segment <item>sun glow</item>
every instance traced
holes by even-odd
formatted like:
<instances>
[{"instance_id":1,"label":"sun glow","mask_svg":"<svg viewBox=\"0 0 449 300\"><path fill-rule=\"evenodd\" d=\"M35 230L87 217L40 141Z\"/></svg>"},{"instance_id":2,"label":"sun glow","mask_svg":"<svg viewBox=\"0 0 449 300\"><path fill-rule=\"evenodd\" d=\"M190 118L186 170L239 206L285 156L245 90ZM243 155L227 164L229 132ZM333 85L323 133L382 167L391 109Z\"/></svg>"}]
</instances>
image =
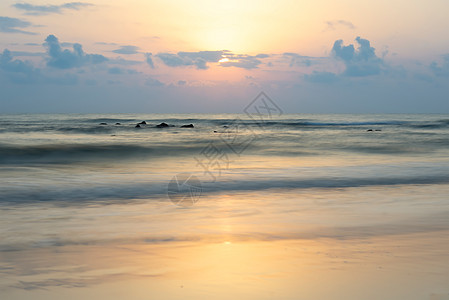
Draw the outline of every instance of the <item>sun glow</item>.
<instances>
[{"instance_id":1,"label":"sun glow","mask_svg":"<svg viewBox=\"0 0 449 300\"><path fill-rule=\"evenodd\" d=\"M219 63L228 62L230 61L227 57L223 57L223 58L219 60Z\"/></svg>"}]
</instances>

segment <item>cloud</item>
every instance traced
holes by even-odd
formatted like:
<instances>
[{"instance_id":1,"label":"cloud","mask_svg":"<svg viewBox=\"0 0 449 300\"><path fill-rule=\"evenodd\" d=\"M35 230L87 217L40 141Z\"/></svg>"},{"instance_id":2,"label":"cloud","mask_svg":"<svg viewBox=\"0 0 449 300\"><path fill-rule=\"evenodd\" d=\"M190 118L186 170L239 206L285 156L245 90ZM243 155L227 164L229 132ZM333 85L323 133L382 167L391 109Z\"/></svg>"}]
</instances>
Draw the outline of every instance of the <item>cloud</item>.
<instances>
[{"instance_id":1,"label":"cloud","mask_svg":"<svg viewBox=\"0 0 449 300\"><path fill-rule=\"evenodd\" d=\"M42 57L46 55L45 53L41 52L37 52L19 51L13 51L12 54L14 56L20 56L37 57Z\"/></svg>"},{"instance_id":2,"label":"cloud","mask_svg":"<svg viewBox=\"0 0 449 300\"><path fill-rule=\"evenodd\" d=\"M343 46L343 40L336 40L332 49L333 56L345 63L346 69L343 74L350 77L357 77L377 75L381 73L384 63L382 59L376 56L375 52L375 48L371 47L369 40L358 37L354 40L360 45L356 50L353 44L347 46Z\"/></svg>"},{"instance_id":3,"label":"cloud","mask_svg":"<svg viewBox=\"0 0 449 300\"><path fill-rule=\"evenodd\" d=\"M179 52L178 54L180 57L193 59L192 60L194 61L198 59L201 59L207 62L218 62L226 51L200 51L198 52Z\"/></svg>"},{"instance_id":4,"label":"cloud","mask_svg":"<svg viewBox=\"0 0 449 300\"><path fill-rule=\"evenodd\" d=\"M139 53L140 48L135 46L129 45L124 45L126 46L122 46L118 49L114 50L111 51L118 54L122 54L127 55L135 54Z\"/></svg>"},{"instance_id":5,"label":"cloud","mask_svg":"<svg viewBox=\"0 0 449 300\"><path fill-rule=\"evenodd\" d=\"M53 13L61 14L63 10L79 10L84 7L92 6L94 5L90 3L78 2L70 2L59 5L35 5L28 3L19 3L13 4L14 8L24 11L28 15L45 15Z\"/></svg>"},{"instance_id":6,"label":"cloud","mask_svg":"<svg viewBox=\"0 0 449 300\"><path fill-rule=\"evenodd\" d=\"M120 75L125 73L124 70L124 69L116 67L113 67L109 69L108 72L110 74L116 75Z\"/></svg>"},{"instance_id":7,"label":"cloud","mask_svg":"<svg viewBox=\"0 0 449 300\"><path fill-rule=\"evenodd\" d=\"M306 56L303 56L299 54L295 53L285 52L287 53L283 53L283 56L290 59L289 67L298 66L306 66L308 67L312 65L313 63L310 57Z\"/></svg>"},{"instance_id":8,"label":"cloud","mask_svg":"<svg viewBox=\"0 0 449 300\"><path fill-rule=\"evenodd\" d=\"M154 69L154 65L151 55L152 57L152 53L145 53L146 61L149 66L153 69Z\"/></svg>"},{"instance_id":9,"label":"cloud","mask_svg":"<svg viewBox=\"0 0 449 300\"><path fill-rule=\"evenodd\" d=\"M247 69L252 69L257 68L262 63L261 59L270 57L270 55L261 53L254 56L243 54L234 54L226 50L222 50L220 51L210 51L188 52L178 52L177 54L169 53L159 53L155 56L161 60L166 65L170 67L190 66L194 66L198 69L208 69L209 67L208 63L219 63L219 66L226 67L235 67Z\"/></svg>"},{"instance_id":10,"label":"cloud","mask_svg":"<svg viewBox=\"0 0 449 300\"><path fill-rule=\"evenodd\" d=\"M108 63L110 64L123 65L130 66L134 65L138 65L142 64L142 61L134 60L130 60L124 59L120 57L113 59L108 59Z\"/></svg>"},{"instance_id":11,"label":"cloud","mask_svg":"<svg viewBox=\"0 0 449 300\"><path fill-rule=\"evenodd\" d=\"M100 45L111 46L115 46L119 45L117 43L109 42L96 42L95 44Z\"/></svg>"},{"instance_id":12,"label":"cloud","mask_svg":"<svg viewBox=\"0 0 449 300\"><path fill-rule=\"evenodd\" d=\"M337 74L330 72L321 72L315 71L311 74L305 74L304 76L304 80L314 83L324 83L328 84L333 82L338 81L339 78L338 78Z\"/></svg>"},{"instance_id":13,"label":"cloud","mask_svg":"<svg viewBox=\"0 0 449 300\"><path fill-rule=\"evenodd\" d=\"M117 67L111 67L113 68L109 68L108 73L114 75L132 74L138 74L139 72L135 71L137 70L129 69L125 69Z\"/></svg>"},{"instance_id":14,"label":"cloud","mask_svg":"<svg viewBox=\"0 0 449 300\"><path fill-rule=\"evenodd\" d=\"M435 76L442 77L449 77L449 54L445 54L447 55L443 55L443 62L440 66L437 62L432 62L429 67L430 67L430 69Z\"/></svg>"},{"instance_id":15,"label":"cloud","mask_svg":"<svg viewBox=\"0 0 449 300\"><path fill-rule=\"evenodd\" d=\"M344 20L338 20L334 21L328 21L326 22L327 26L326 31L329 30L336 30L336 27L345 27L349 29L354 29L356 28L352 22Z\"/></svg>"},{"instance_id":16,"label":"cloud","mask_svg":"<svg viewBox=\"0 0 449 300\"><path fill-rule=\"evenodd\" d=\"M182 59L182 58L175 54L169 53L159 53L155 56L157 57L166 65L172 67L184 66L188 66L194 64L190 61L186 61Z\"/></svg>"},{"instance_id":17,"label":"cloud","mask_svg":"<svg viewBox=\"0 0 449 300\"><path fill-rule=\"evenodd\" d=\"M63 50L61 46L57 37L53 35L49 35L46 39L44 45L46 46L49 57L47 64L48 66L60 69L67 69L79 67L86 65L95 64L101 63L107 61L108 59L102 55L96 54L88 54L84 53L81 45L77 43L73 45L73 52L67 49Z\"/></svg>"},{"instance_id":18,"label":"cloud","mask_svg":"<svg viewBox=\"0 0 449 300\"><path fill-rule=\"evenodd\" d=\"M0 55L0 71L12 82L16 84L32 84L39 83L46 84L69 85L74 85L78 83L78 75L68 73L64 74L58 74L58 76L49 76L43 73L44 70L39 69L34 67L29 61L25 61L18 59L14 59L13 54L14 53L6 49Z\"/></svg>"},{"instance_id":19,"label":"cloud","mask_svg":"<svg viewBox=\"0 0 449 300\"><path fill-rule=\"evenodd\" d=\"M151 78L147 78L145 82L145 85L154 87L158 87L165 86L165 84L160 81L156 79Z\"/></svg>"},{"instance_id":20,"label":"cloud","mask_svg":"<svg viewBox=\"0 0 449 300\"><path fill-rule=\"evenodd\" d=\"M22 30L21 28L26 28L31 26L33 25L29 22L25 21L15 18L4 17L0 16L0 32L9 33L18 33L30 35L36 35L36 33Z\"/></svg>"},{"instance_id":21,"label":"cloud","mask_svg":"<svg viewBox=\"0 0 449 300\"><path fill-rule=\"evenodd\" d=\"M236 55L228 55L224 56L228 59L228 61L224 61L220 63L220 66L225 67L235 67L247 69L253 69L258 68L258 66L263 63L262 62L259 58L264 58L270 56L263 54L261 54L254 56L243 54L240 54Z\"/></svg>"},{"instance_id":22,"label":"cloud","mask_svg":"<svg viewBox=\"0 0 449 300\"><path fill-rule=\"evenodd\" d=\"M265 54L261 53L263 54L258 54L254 57L258 58L262 58L261 59L270 57L270 55L266 54Z\"/></svg>"},{"instance_id":23,"label":"cloud","mask_svg":"<svg viewBox=\"0 0 449 300\"><path fill-rule=\"evenodd\" d=\"M207 64L209 62L217 62L223 58L223 54L227 51L200 51L198 52L178 52L177 54L169 53L158 53L156 56L166 65L170 67L189 66L196 66L197 69L207 69L209 68Z\"/></svg>"},{"instance_id":24,"label":"cloud","mask_svg":"<svg viewBox=\"0 0 449 300\"><path fill-rule=\"evenodd\" d=\"M36 81L40 76L40 70L33 67L31 63L17 59L13 59L12 53L6 48L0 55L0 68L2 71L7 73L8 77L12 82L17 83L31 83Z\"/></svg>"}]
</instances>

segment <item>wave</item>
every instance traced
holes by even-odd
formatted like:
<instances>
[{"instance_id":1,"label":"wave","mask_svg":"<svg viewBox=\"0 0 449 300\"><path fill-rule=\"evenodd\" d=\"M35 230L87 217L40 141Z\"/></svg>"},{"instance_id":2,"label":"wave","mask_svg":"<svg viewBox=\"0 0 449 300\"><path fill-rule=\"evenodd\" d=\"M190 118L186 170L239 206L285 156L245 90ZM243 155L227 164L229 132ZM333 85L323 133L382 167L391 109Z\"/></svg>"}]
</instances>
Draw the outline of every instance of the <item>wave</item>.
<instances>
[{"instance_id":1,"label":"wave","mask_svg":"<svg viewBox=\"0 0 449 300\"><path fill-rule=\"evenodd\" d=\"M305 126L303 127L311 126L322 127L345 126L369 126L392 125L403 125L407 123L400 121L381 121L359 122L320 122L308 120L291 120L269 121L248 120L234 119L229 119L227 120L210 120L210 121L219 125L224 125L229 126L235 124L251 126L294 126L292 127L300 126L298 127Z\"/></svg>"},{"instance_id":2,"label":"wave","mask_svg":"<svg viewBox=\"0 0 449 300\"><path fill-rule=\"evenodd\" d=\"M44 163L67 163L94 160L118 160L144 158L166 156L176 156L186 154L197 154L208 144L198 143L191 145L154 145L150 146L131 144L63 144L32 146L24 146L0 145L0 163L9 164Z\"/></svg>"},{"instance_id":3,"label":"wave","mask_svg":"<svg viewBox=\"0 0 449 300\"><path fill-rule=\"evenodd\" d=\"M392 126L399 127L422 128L440 128L449 127L449 120L442 120L433 122L425 121L420 122L402 121L377 121L355 122L321 122L302 120L304 121L271 121L259 123L263 126L281 126L304 127L355 127L378 126ZM244 122L245 125L249 125L254 124L254 122Z\"/></svg>"},{"instance_id":4,"label":"wave","mask_svg":"<svg viewBox=\"0 0 449 300\"><path fill-rule=\"evenodd\" d=\"M276 129L280 128L295 129L338 129L367 128L373 127L378 129L387 127L417 129L437 129L449 127L449 119L443 119L431 121L427 120L418 121L400 120L340 121L327 121L316 119L293 119L271 120L261 122L243 117L241 119L223 118L219 119L179 118L151 119L145 121L149 124L141 127L144 129L156 129L156 125L164 122L179 127L182 125L192 123L198 128L204 128L210 130L214 130L225 127L233 128L237 125L258 128L272 128ZM43 120L26 122L22 121L18 122L13 122L9 120L0 122L0 133L6 133L11 132L16 133L39 132L58 132L68 134L105 134L116 132L136 130L135 125L144 120L133 118L76 118L65 120L51 120L47 121ZM120 126L115 124L120 122Z\"/></svg>"},{"instance_id":5,"label":"wave","mask_svg":"<svg viewBox=\"0 0 449 300\"><path fill-rule=\"evenodd\" d=\"M56 202L78 204L89 202L103 202L107 204L117 201L124 203L128 201L142 200L169 201L167 195L167 188L169 177L166 181L162 180L157 182L153 181L145 183L100 183L95 186L86 185L82 188L70 186L65 187L61 186L35 189L11 189L5 188L0 191L0 203ZM449 174L428 174L423 176L385 177L343 177L339 178L329 177L302 179L291 178L287 179L258 179L231 181L202 182L202 195L206 197L219 193L224 193L260 191L275 189L291 190L312 189L330 189L395 186L400 185L432 185L449 183Z\"/></svg>"},{"instance_id":6,"label":"wave","mask_svg":"<svg viewBox=\"0 0 449 300\"><path fill-rule=\"evenodd\" d=\"M305 119L301 120L291 120L267 121L232 119L225 120L210 120L210 122L220 126L224 126L241 125L248 126L271 127L297 127L295 128L308 127L324 128L327 127L331 128L334 127L356 127L379 126L409 127L412 128L438 128L449 127L449 121L447 120L413 122L415 121L401 121L397 120L385 121L374 121L352 122L325 122Z\"/></svg>"},{"instance_id":7,"label":"wave","mask_svg":"<svg viewBox=\"0 0 449 300\"><path fill-rule=\"evenodd\" d=\"M134 118L98 118L90 119L92 118L87 118L85 119L81 119L83 120L92 123L110 123L112 124L126 122L138 122L138 120Z\"/></svg>"}]
</instances>

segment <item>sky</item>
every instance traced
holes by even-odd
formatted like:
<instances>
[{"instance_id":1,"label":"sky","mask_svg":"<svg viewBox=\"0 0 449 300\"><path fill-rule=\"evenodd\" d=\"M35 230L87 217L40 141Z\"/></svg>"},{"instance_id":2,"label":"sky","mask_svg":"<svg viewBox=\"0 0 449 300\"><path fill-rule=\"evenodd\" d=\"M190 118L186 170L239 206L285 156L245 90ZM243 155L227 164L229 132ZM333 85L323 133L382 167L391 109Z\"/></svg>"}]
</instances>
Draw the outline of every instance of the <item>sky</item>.
<instances>
[{"instance_id":1,"label":"sky","mask_svg":"<svg viewBox=\"0 0 449 300\"><path fill-rule=\"evenodd\" d=\"M225 1L205 0L178 1L174 0L94 0L86 2L71 2L54 0L21 2L2 0L0 4L0 113L240 113L262 90L286 113L449 113L449 41L447 37L449 0L369 0L365 1L347 0L336 1L326 0L303 1L299 0L229 0Z\"/></svg>"}]
</instances>

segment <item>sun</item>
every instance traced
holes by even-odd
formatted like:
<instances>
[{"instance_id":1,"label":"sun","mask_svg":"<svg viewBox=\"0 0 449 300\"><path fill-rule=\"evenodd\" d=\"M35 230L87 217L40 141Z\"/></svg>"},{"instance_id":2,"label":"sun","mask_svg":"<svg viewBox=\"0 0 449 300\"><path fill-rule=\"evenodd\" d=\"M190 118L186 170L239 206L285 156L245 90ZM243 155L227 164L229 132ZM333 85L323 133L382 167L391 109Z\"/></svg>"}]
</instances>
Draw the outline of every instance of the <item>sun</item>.
<instances>
[{"instance_id":1,"label":"sun","mask_svg":"<svg viewBox=\"0 0 449 300\"><path fill-rule=\"evenodd\" d=\"M228 62L229 62L229 59L226 57L224 57L218 61L219 63Z\"/></svg>"}]
</instances>

